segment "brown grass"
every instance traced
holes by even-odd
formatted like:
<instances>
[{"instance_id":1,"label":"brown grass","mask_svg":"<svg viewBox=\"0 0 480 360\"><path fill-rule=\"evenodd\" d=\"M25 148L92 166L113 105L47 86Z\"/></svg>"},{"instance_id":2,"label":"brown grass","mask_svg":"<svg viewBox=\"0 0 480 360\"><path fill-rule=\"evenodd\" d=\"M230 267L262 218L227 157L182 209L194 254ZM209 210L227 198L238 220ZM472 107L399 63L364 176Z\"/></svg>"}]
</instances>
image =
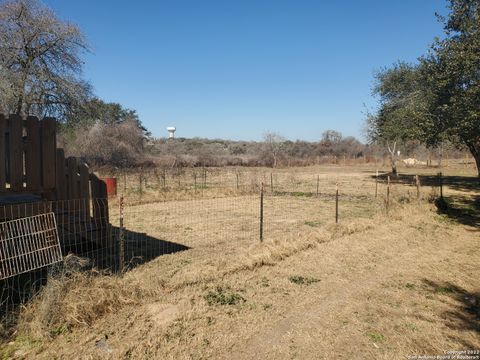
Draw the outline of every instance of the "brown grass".
<instances>
[{"instance_id":1,"label":"brown grass","mask_svg":"<svg viewBox=\"0 0 480 360\"><path fill-rule=\"evenodd\" d=\"M461 225L442 215L437 215L433 205L410 198L409 202L395 202L388 216L384 213L382 199L373 200L371 184L365 174L358 173L342 188L345 196L340 224L335 224L332 215L333 199L298 196L269 198L265 243L258 243L257 196L248 196L143 204L127 209L127 227L191 246L190 250L160 257L127 273L122 277L78 274L50 281L48 286L23 312L16 340L4 348L4 355L28 358L104 358L167 359L208 358L274 359L361 358L393 359L415 354L430 355L442 354L446 351L480 347L477 313L480 301L478 229ZM393 190L394 199L404 199L412 188L396 184ZM358 201L362 191L370 193L366 200ZM291 278L308 280L296 282Z\"/></svg>"}]
</instances>

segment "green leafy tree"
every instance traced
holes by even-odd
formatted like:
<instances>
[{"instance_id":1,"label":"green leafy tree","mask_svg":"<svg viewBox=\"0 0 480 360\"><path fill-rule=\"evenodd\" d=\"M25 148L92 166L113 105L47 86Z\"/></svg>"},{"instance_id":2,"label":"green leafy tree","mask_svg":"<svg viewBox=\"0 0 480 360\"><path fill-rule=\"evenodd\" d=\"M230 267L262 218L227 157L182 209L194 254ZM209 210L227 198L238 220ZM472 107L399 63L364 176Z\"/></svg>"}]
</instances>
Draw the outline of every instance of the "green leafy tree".
<instances>
[{"instance_id":1,"label":"green leafy tree","mask_svg":"<svg viewBox=\"0 0 480 360\"><path fill-rule=\"evenodd\" d=\"M434 43L429 54L421 59L422 76L426 84L425 98L428 99L428 107L425 112L425 120L421 125L422 133L427 144L434 145L446 139L458 146L463 146L467 147L475 159L479 176L480 176L480 0L450 0L450 13L448 18L439 18L443 21L446 37Z\"/></svg>"},{"instance_id":2,"label":"green leafy tree","mask_svg":"<svg viewBox=\"0 0 480 360\"><path fill-rule=\"evenodd\" d=\"M377 143L386 146L390 156L391 165L393 174L397 174L397 166L399 145L409 140L419 138L421 133L421 128L417 125L424 120L424 111L421 110L425 107L424 87L420 71L418 66L412 65L400 61L391 68L380 71L375 75L376 83L372 92L380 98L380 106L377 114L367 114L367 134L371 143Z\"/></svg>"},{"instance_id":3,"label":"green leafy tree","mask_svg":"<svg viewBox=\"0 0 480 360\"><path fill-rule=\"evenodd\" d=\"M445 37L435 41L427 55L420 58L418 64L413 65L400 62L389 69L383 70L376 75L377 82L373 93L379 96L380 104L378 111L367 116L368 134L370 141L387 144L392 158L392 171L396 172L395 149L399 142L414 139L419 140L430 146L436 146L446 141L459 147L467 147L475 158L478 170L480 167L480 0L449 0L450 13L447 18L438 17L444 23Z\"/></svg>"},{"instance_id":4,"label":"green leafy tree","mask_svg":"<svg viewBox=\"0 0 480 360\"><path fill-rule=\"evenodd\" d=\"M146 128L142 124L136 111L124 107L118 103L108 103L98 98L93 98L84 102L73 111L68 114L63 128L67 131L71 131L81 127L90 127L99 122L105 125L115 125L120 124L126 121L130 121L136 124L139 129L147 136L151 135Z\"/></svg>"}]
</instances>

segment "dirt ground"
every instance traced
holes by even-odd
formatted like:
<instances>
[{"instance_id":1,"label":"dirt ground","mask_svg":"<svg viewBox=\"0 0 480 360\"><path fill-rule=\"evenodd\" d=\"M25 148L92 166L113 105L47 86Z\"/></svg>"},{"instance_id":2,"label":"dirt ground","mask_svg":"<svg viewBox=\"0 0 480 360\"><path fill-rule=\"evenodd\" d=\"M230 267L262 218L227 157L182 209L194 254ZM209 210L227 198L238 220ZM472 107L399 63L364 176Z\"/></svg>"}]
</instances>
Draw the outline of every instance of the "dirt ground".
<instances>
[{"instance_id":1,"label":"dirt ground","mask_svg":"<svg viewBox=\"0 0 480 360\"><path fill-rule=\"evenodd\" d=\"M16 336L2 350L4 358L69 359L400 359L415 355L443 355L451 351L480 350L480 242L477 212L478 183L472 178L445 168L445 197L455 211L440 215L436 206L427 201L433 191L428 184L422 188L422 200L417 201L415 187L410 183L414 170L393 185L391 206L387 215L384 206L385 184L381 183L377 199L372 169L339 168L336 172L325 169L321 184L328 190L318 197L304 194L316 183L317 168L277 173L297 183L296 193L266 196L264 243L258 241L258 196L254 194L223 193L221 197L176 201L140 202L126 209L127 228L186 246L188 250L161 256L129 271L123 277L79 275L79 279L60 279L24 309ZM335 225L333 191L338 181L341 191L340 223ZM434 180L435 170L424 169L422 178L426 184Z\"/></svg>"}]
</instances>

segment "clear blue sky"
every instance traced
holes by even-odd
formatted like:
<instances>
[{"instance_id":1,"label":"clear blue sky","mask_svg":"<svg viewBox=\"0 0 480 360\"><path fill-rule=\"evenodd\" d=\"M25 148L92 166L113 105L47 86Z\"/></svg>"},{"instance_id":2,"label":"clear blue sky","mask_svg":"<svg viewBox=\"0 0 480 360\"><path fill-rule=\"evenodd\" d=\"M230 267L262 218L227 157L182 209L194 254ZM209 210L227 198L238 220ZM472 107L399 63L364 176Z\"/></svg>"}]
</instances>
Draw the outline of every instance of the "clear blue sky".
<instances>
[{"instance_id":1,"label":"clear blue sky","mask_svg":"<svg viewBox=\"0 0 480 360\"><path fill-rule=\"evenodd\" d=\"M412 62L425 51L435 36L441 36L442 28L434 16L435 12L446 13L445 0L347 0L343 1L297 0L199 0L143 1L84 0L80 1L44 0L61 17L81 26L94 52L86 56L85 76L92 84L98 97L137 110L143 122L156 137L166 136L165 126L176 125L178 136L259 140L266 131L276 132L290 139L318 140L325 129L336 129L346 135L361 137L364 114L364 104L371 108L376 105L371 93L373 72L400 59Z\"/></svg>"}]
</instances>

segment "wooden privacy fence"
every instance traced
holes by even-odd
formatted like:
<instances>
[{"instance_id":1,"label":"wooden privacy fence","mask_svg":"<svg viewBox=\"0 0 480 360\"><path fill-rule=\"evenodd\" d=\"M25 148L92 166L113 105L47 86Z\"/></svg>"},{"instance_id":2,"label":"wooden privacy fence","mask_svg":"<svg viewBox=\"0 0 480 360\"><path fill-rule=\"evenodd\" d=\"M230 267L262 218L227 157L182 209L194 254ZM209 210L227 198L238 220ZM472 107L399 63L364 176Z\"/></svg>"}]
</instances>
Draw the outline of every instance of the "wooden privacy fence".
<instances>
[{"instance_id":1,"label":"wooden privacy fence","mask_svg":"<svg viewBox=\"0 0 480 360\"><path fill-rule=\"evenodd\" d=\"M107 192L105 183L92 173L84 162L74 157L65 158L63 149L57 148L56 143L56 119L47 117L41 120L36 117L30 116L24 120L20 116L12 115L8 117L0 114L0 198L9 198L9 195L17 195L11 204L32 203L31 195L36 195L38 200L66 201L76 201L84 205L77 207L83 211L72 211L69 205L69 212L71 216L80 217L86 221L92 216L96 219L102 219L102 222L108 221L108 204L94 200L107 198Z\"/></svg>"},{"instance_id":2,"label":"wooden privacy fence","mask_svg":"<svg viewBox=\"0 0 480 360\"><path fill-rule=\"evenodd\" d=\"M29 117L25 120L18 116L12 115L8 118L0 114L0 193L9 193L36 192L43 194L53 193L55 189L55 165L56 143L56 133L55 118L44 118L41 122L35 117Z\"/></svg>"},{"instance_id":3,"label":"wooden privacy fence","mask_svg":"<svg viewBox=\"0 0 480 360\"><path fill-rule=\"evenodd\" d=\"M0 113L0 195L28 193L36 193L49 200L64 200L92 198L106 198L106 190L97 177L90 173L87 165L74 157L65 158L63 149L56 149L56 119L47 117L40 121L37 117L30 116L25 120L16 115L11 115L7 118Z\"/></svg>"}]
</instances>

